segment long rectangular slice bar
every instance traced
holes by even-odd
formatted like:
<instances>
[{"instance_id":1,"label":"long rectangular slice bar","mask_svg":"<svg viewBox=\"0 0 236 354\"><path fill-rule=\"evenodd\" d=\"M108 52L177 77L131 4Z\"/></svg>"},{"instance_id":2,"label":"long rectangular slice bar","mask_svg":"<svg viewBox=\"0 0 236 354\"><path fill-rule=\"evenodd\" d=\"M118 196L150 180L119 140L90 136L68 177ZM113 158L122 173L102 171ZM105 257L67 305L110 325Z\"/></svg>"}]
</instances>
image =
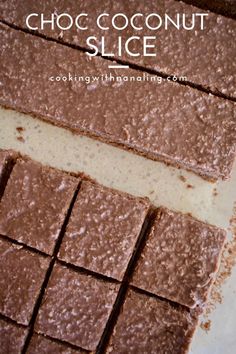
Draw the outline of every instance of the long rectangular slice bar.
<instances>
[{"instance_id":1,"label":"long rectangular slice bar","mask_svg":"<svg viewBox=\"0 0 236 354\"><path fill-rule=\"evenodd\" d=\"M120 75L119 69L108 69L108 61L98 57L91 59L84 53L10 28L4 25L0 25L1 45L2 49L0 55L1 64L0 71L1 80L0 91L0 104L23 112L32 114L54 124L66 127L78 133L83 133L136 152L150 158L188 169L210 180L229 177L235 157L236 147L236 134L235 103L203 93L189 87L164 81L159 85L153 81L142 80L143 73L135 70L127 69L119 82L113 80L115 76ZM88 83L84 80L79 80L78 77L87 77L92 80ZM103 79L106 75L114 77L112 79ZM70 77L77 76L77 80Z\"/></svg>"},{"instance_id":2,"label":"long rectangular slice bar","mask_svg":"<svg viewBox=\"0 0 236 354\"><path fill-rule=\"evenodd\" d=\"M131 2L106 0L99 1L94 9L94 0L84 2L60 0L41 0L36 2L28 0L9 0L0 2L0 19L23 28L27 28L26 19L29 14L34 14L29 21L29 26L36 29L40 33L49 37L61 40L66 43L77 45L86 48L94 49L87 42L88 37L95 36L96 40L91 40L92 44L96 46L103 55L122 60L180 78L186 77L187 81L208 88L212 91L236 98L236 83L234 74L236 70L236 64L233 59L236 55L236 46L235 42L236 30L236 23L232 19L202 10L187 4L173 0L165 0L141 2L137 0ZM124 27L127 20L119 15L112 26L112 18L119 13L123 13L131 21L132 16L138 13L143 14L134 18L134 26L140 29L135 29L129 24L124 30L118 30L113 26ZM145 56L143 48L143 36L156 38L149 40L148 44L155 45L155 49L146 50L155 56ZM81 27L87 27L87 31L78 29L75 24L75 17L82 13L86 13L87 17L79 18L78 22ZM125 42L133 36L139 36L139 40L132 40L129 45L129 50L134 56L124 49ZM97 17L103 13L108 13L108 16L103 16L100 25L108 30L101 29L97 24ZM207 13L207 17L204 18L204 30L200 27L201 17L194 14ZM178 26L177 15L179 13L180 25L177 29L169 20L166 25L165 14ZM47 22L42 25L41 14L44 20L51 20L54 15L54 27ZM58 16L65 13L69 16L63 15L59 18L59 28L56 21ZM120 54L119 37L122 38L121 52ZM192 30L183 29L184 24L189 29L193 25ZM187 20L186 24L181 19L185 16ZM69 27L69 29L62 31L61 27ZM71 27L71 22L68 16L74 20ZM149 27L158 29L152 31Z\"/></svg>"}]
</instances>

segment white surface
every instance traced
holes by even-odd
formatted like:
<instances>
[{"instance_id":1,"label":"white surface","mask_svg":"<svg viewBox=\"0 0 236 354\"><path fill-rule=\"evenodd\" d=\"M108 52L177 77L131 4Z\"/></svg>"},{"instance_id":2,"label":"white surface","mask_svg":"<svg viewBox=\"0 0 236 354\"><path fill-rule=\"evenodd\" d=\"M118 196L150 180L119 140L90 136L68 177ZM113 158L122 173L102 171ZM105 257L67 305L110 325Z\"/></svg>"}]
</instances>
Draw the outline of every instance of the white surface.
<instances>
[{"instance_id":1,"label":"white surface","mask_svg":"<svg viewBox=\"0 0 236 354\"><path fill-rule=\"evenodd\" d=\"M0 148L11 148L27 154L37 161L66 170L75 172L79 171L84 172L94 178L101 183L135 195L148 196L155 205L163 205L176 210L187 212L200 219L222 227L228 227L230 218L232 214L233 204L236 199L236 165L234 169L232 177L229 181L212 184L191 173L166 166L161 163L155 162L86 137L74 135L68 131L16 112L0 108ZM210 332L206 333L199 327L195 336L191 350L191 354L231 354L236 353L236 338L235 334L236 322L236 269L234 269L232 276L227 280L222 289L223 295L223 303L217 306L208 319L212 320ZM21 134L15 129L18 127L26 128ZM21 142L16 137L23 136L25 142ZM183 182L180 178L181 175L186 177L187 181ZM187 184L191 185L195 188L187 188ZM213 195L216 187L218 195Z\"/></svg>"}]
</instances>

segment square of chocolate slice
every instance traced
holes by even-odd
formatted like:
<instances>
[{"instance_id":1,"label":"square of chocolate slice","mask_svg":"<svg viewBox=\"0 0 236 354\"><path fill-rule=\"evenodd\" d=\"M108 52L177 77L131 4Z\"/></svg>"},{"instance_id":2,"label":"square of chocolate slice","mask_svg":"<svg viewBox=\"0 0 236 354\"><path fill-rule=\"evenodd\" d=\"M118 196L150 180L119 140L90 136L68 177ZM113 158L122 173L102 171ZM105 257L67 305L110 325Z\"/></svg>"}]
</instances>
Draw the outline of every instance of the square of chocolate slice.
<instances>
[{"instance_id":1,"label":"square of chocolate slice","mask_svg":"<svg viewBox=\"0 0 236 354\"><path fill-rule=\"evenodd\" d=\"M5 240L0 239L0 275L1 273L0 282L0 313L16 321L21 324L28 325L43 282L49 265L50 258L28 251L21 246L15 245Z\"/></svg>"},{"instance_id":2,"label":"square of chocolate slice","mask_svg":"<svg viewBox=\"0 0 236 354\"><path fill-rule=\"evenodd\" d=\"M37 333L45 334L51 337L65 341L87 350L96 350L101 338L116 299L120 285L110 282L106 282L95 277L77 272L59 264L55 264L54 268L36 320L35 329Z\"/></svg>"},{"instance_id":3,"label":"square of chocolate slice","mask_svg":"<svg viewBox=\"0 0 236 354\"><path fill-rule=\"evenodd\" d=\"M125 353L168 354L183 354L187 352L198 321L196 316L191 314L189 310L179 305L170 304L169 302L145 295L129 289L124 303L113 331L106 353Z\"/></svg>"},{"instance_id":4,"label":"square of chocolate slice","mask_svg":"<svg viewBox=\"0 0 236 354\"><path fill-rule=\"evenodd\" d=\"M2 196L8 179L14 164L18 155L16 152L9 150L0 150L0 200Z\"/></svg>"},{"instance_id":5,"label":"square of chocolate slice","mask_svg":"<svg viewBox=\"0 0 236 354\"><path fill-rule=\"evenodd\" d=\"M146 241L146 243L140 257L137 262L133 275L132 284L137 287L159 296L181 304L191 308L202 305L206 302L209 292L219 266L221 254L226 235L225 231L218 228L199 221L190 216L160 208Z\"/></svg>"},{"instance_id":6,"label":"square of chocolate slice","mask_svg":"<svg viewBox=\"0 0 236 354\"><path fill-rule=\"evenodd\" d=\"M78 184L78 179L60 171L42 165L36 162L29 160L18 160L14 167L6 187L0 206L0 233L18 241L48 254L52 254L72 199Z\"/></svg>"},{"instance_id":7,"label":"square of chocolate slice","mask_svg":"<svg viewBox=\"0 0 236 354\"><path fill-rule=\"evenodd\" d=\"M29 354L81 354L85 354L89 352L81 349L75 349L64 343L60 343L60 342L50 338L42 335L34 334L31 339L27 352Z\"/></svg>"},{"instance_id":8,"label":"square of chocolate slice","mask_svg":"<svg viewBox=\"0 0 236 354\"><path fill-rule=\"evenodd\" d=\"M134 250L150 205L147 199L136 198L127 194L123 193L86 181L82 183L80 190L73 208L71 217L67 226L66 232L62 242L59 254L59 258L67 262L118 280L122 280Z\"/></svg>"},{"instance_id":9,"label":"square of chocolate slice","mask_svg":"<svg viewBox=\"0 0 236 354\"><path fill-rule=\"evenodd\" d=\"M28 331L28 329L13 323L1 318L0 321L0 353L5 354L21 354Z\"/></svg>"}]
</instances>

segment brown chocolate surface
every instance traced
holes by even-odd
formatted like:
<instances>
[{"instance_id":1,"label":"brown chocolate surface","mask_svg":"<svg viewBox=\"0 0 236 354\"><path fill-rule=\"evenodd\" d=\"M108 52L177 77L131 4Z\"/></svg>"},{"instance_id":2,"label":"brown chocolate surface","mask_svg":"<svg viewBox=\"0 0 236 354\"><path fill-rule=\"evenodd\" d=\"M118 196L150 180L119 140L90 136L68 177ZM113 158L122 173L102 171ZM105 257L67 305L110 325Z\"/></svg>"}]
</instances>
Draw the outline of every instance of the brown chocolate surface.
<instances>
[{"instance_id":1,"label":"brown chocolate surface","mask_svg":"<svg viewBox=\"0 0 236 354\"><path fill-rule=\"evenodd\" d=\"M146 242L145 246L137 263L133 276L132 284L140 288L162 297L184 305L193 308L206 302L209 292L211 286L219 266L221 252L225 239L226 235L225 231L198 221L191 217L162 208L156 218Z\"/></svg>"},{"instance_id":2,"label":"brown chocolate surface","mask_svg":"<svg viewBox=\"0 0 236 354\"><path fill-rule=\"evenodd\" d=\"M28 0L7 0L0 3L0 19L26 29L26 17L31 13L43 13L46 20L54 13L58 15L65 13L69 14L74 18L81 13L87 13L88 17L79 22L83 26L87 26L88 30L79 30L74 26L69 30L63 31L55 25L53 30L46 23L43 30L40 30L40 17L33 17L30 21L31 27L39 27L39 32L49 37L61 40L66 43L74 44L84 48L89 48L86 41L89 36L96 36L96 43L101 53L101 36L105 37L105 54L111 53L114 58L123 60L149 68L168 75L185 76L189 82L209 88L215 92L220 92L226 95L236 98L236 80L234 74L236 70L236 65L234 59L236 55L236 46L235 42L236 30L236 23L231 19L209 12L204 30L200 30L200 18L196 19L197 26L192 30L176 29L172 24L166 31L164 25L158 30L150 30L145 24L144 18L153 13L159 14L163 20L165 12L176 22L176 13L185 14L188 20L188 27L192 22L192 14L208 12L184 3L171 0L151 0L144 2L137 0L127 2L123 1L100 0L95 9L93 0L88 0L84 2L60 0L42 0L35 2ZM143 46L142 39L133 41L129 48L133 52L142 54L136 57L131 56L124 51L124 42L132 36L156 36L156 40L152 41L156 46L155 50L156 56L143 56ZM111 22L112 17L118 13L124 13L128 18L137 13L142 13L145 17L137 17L134 22L137 27L143 26L143 30L135 30L129 25L127 29L119 31L113 28ZM111 28L106 31L99 28L96 23L97 15L107 13L111 16L103 18L102 25ZM122 36L122 56L118 51L118 36ZM150 26L156 27L159 23L156 17L151 17ZM61 22L61 26L67 26L70 22L65 18ZM115 24L124 25L124 20L120 19ZM214 3L215 1L202 0L206 3Z\"/></svg>"},{"instance_id":3,"label":"brown chocolate surface","mask_svg":"<svg viewBox=\"0 0 236 354\"><path fill-rule=\"evenodd\" d=\"M36 334L35 333L31 339L27 352L27 354L77 354L75 353L81 354L79 353L84 354L89 353L86 351L73 349L65 344L64 343L60 343L48 338L41 335Z\"/></svg>"},{"instance_id":4,"label":"brown chocolate surface","mask_svg":"<svg viewBox=\"0 0 236 354\"><path fill-rule=\"evenodd\" d=\"M85 349L90 350L95 350L98 345L108 319L113 307L119 289L119 285L102 281L88 275L78 273L56 263L54 267L42 304L37 317L35 329L37 332L46 334L52 337L66 341Z\"/></svg>"},{"instance_id":5,"label":"brown chocolate surface","mask_svg":"<svg viewBox=\"0 0 236 354\"><path fill-rule=\"evenodd\" d=\"M0 239L0 275L1 273L0 282L0 313L16 321L21 324L28 325L46 273L49 263L49 258L44 257L26 250L21 246L17 246L7 241Z\"/></svg>"},{"instance_id":6,"label":"brown chocolate surface","mask_svg":"<svg viewBox=\"0 0 236 354\"><path fill-rule=\"evenodd\" d=\"M109 343L106 353L120 353L129 354L133 353L154 354L183 354L188 352L188 348L197 324L197 319L190 314L187 310L181 307L176 307L167 302L129 290Z\"/></svg>"},{"instance_id":7,"label":"brown chocolate surface","mask_svg":"<svg viewBox=\"0 0 236 354\"><path fill-rule=\"evenodd\" d=\"M185 86L164 81L160 85L155 82L140 81L116 82L98 81L87 84L80 81L50 81L51 77L72 75L83 76L111 74L115 76L120 74L119 69L108 69L108 61L98 57L91 59L84 53L34 36L28 35L1 25L0 32L2 45L0 74L2 83L0 87L0 104L21 111L32 114L58 125L67 127L74 131L87 134L103 140L132 150L144 155L149 158L159 160L191 170L209 179L227 178L230 173L235 156L236 148L236 133L235 104L229 101L206 94ZM144 74L136 70L126 69L122 72L127 77L139 77ZM31 92L38 92L34 96Z\"/></svg>"},{"instance_id":8,"label":"brown chocolate surface","mask_svg":"<svg viewBox=\"0 0 236 354\"><path fill-rule=\"evenodd\" d=\"M236 83L234 75L236 65L234 59L236 55L235 37L236 33L236 23L231 19L209 12L204 30L200 30L200 17L196 21L196 29L189 31L182 28L178 31L172 24L166 31L164 25L159 29L154 31L145 26L144 17L137 17L134 22L137 27L143 26L143 30L135 30L129 25L127 29L120 31L112 28L111 19L116 13L124 13L128 18L137 13L142 13L146 18L149 14L156 13L164 19L165 12L176 22L176 13L185 14L188 20L188 27L191 23L192 14L208 12L184 3L171 0L149 0L144 3L137 0L130 2L123 1L101 0L97 1L95 9L93 0L88 0L84 3L73 0L69 2L65 0L50 0L33 2L29 0L7 0L0 3L0 19L26 29L26 17L31 13L43 13L46 19L50 18L51 14L69 13L74 19L79 13L87 13L88 17L79 22L83 26L88 26L87 30L79 30L74 26L68 30L63 31L55 25L53 31L47 23L40 31L40 17L33 17L30 21L31 27L39 27L37 31L49 37L62 40L63 42L78 45L84 48L90 48L86 42L88 36L96 36L96 42L101 53L101 37L105 36L105 54L110 53L115 58L146 67L168 75L185 76L189 82L209 88L215 92L219 92L236 98ZM142 40L133 41L130 50L135 53L142 53L138 57L131 56L123 50L122 56L118 54L118 36L122 36L123 44L131 36L156 36L155 45L156 56L143 56L142 49ZM215 8L220 7L224 8L226 4L235 11L235 0L218 1L213 1ZM97 15L107 13L111 16L103 18L102 25L111 28L106 31L99 28L96 23ZM150 26L157 27L158 21L154 16L150 22ZM69 20L64 18L61 22L61 26L68 26ZM209 3L208 0L195 0L195 4L202 3ZM120 19L118 25L124 25L124 20Z\"/></svg>"},{"instance_id":9,"label":"brown chocolate surface","mask_svg":"<svg viewBox=\"0 0 236 354\"><path fill-rule=\"evenodd\" d=\"M9 150L0 150L0 200L2 196L8 179L11 172L13 166L16 160L17 156L18 156L16 152Z\"/></svg>"},{"instance_id":10,"label":"brown chocolate surface","mask_svg":"<svg viewBox=\"0 0 236 354\"><path fill-rule=\"evenodd\" d=\"M82 182L72 213L60 250L59 257L66 262L71 263L119 280L122 280L132 254L150 205L147 200L135 198L127 194L123 194L107 188L88 182Z\"/></svg>"},{"instance_id":11,"label":"brown chocolate surface","mask_svg":"<svg viewBox=\"0 0 236 354\"><path fill-rule=\"evenodd\" d=\"M60 171L45 167L38 163L28 160L18 160L9 179L5 192L0 205L0 233L35 248L48 254L52 254L53 250L78 183L78 179L70 176Z\"/></svg>"},{"instance_id":12,"label":"brown chocolate surface","mask_svg":"<svg viewBox=\"0 0 236 354\"><path fill-rule=\"evenodd\" d=\"M0 353L5 354L21 354L24 344L26 336L28 331L27 328L22 327L7 321L1 318L0 321Z\"/></svg>"},{"instance_id":13,"label":"brown chocolate surface","mask_svg":"<svg viewBox=\"0 0 236 354\"><path fill-rule=\"evenodd\" d=\"M187 0L183 0L185 3L200 7L200 8L207 9L211 10L224 15L229 16L235 19L236 17L236 1L234 0Z\"/></svg>"}]
</instances>

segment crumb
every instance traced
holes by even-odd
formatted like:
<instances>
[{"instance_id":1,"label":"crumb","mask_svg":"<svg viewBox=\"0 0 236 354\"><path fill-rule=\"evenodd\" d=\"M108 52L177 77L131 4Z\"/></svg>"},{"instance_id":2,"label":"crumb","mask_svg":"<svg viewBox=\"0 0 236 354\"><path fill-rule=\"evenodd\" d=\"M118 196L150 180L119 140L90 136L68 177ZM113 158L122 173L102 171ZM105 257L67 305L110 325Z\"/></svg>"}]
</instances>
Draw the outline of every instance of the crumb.
<instances>
[{"instance_id":1,"label":"crumb","mask_svg":"<svg viewBox=\"0 0 236 354\"><path fill-rule=\"evenodd\" d=\"M154 190L153 190L149 193L150 195L154 194Z\"/></svg>"},{"instance_id":2,"label":"crumb","mask_svg":"<svg viewBox=\"0 0 236 354\"><path fill-rule=\"evenodd\" d=\"M22 136L18 136L17 139L17 140L21 142L25 142L25 140Z\"/></svg>"},{"instance_id":3,"label":"crumb","mask_svg":"<svg viewBox=\"0 0 236 354\"><path fill-rule=\"evenodd\" d=\"M25 128L21 126L17 126L16 129L16 130L19 134L19 136L17 136L17 140L21 142L25 142L25 140L22 135L22 134L25 130Z\"/></svg>"},{"instance_id":4,"label":"crumb","mask_svg":"<svg viewBox=\"0 0 236 354\"><path fill-rule=\"evenodd\" d=\"M180 174L179 178L182 182L186 182L187 180L185 176L181 175Z\"/></svg>"},{"instance_id":5,"label":"crumb","mask_svg":"<svg viewBox=\"0 0 236 354\"><path fill-rule=\"evenodd\" d=\"M208 320L205 322L201 322L200 327L206 332L208 332L210 330L211 326L211 322L212 321Z\"/></svg>"},{"instance_id":6,"label":"crumb","mask_svg":"<svg viewBox=\"0 0 236 354\"><path fill-rule=\"evenodd\" d=\"M217 196L218 194L218 192L216 188L214 188L213 191L213 196Z\"/></svg>"},{"instance_id":7,"label":"crumb","mask_svg":"<svg viewBox=\"0 0 236 354\"><path fill-rule=\"evenodd\" d=\"M187 184L187 188L190 189L190 188L194 188L194 186L190 184Z\"/></svg>"},{"instance_id":8,"label":"crumb","mask_svg":"<svg viewBox=\"0 0 236 354\"><path fill-rule=\"evenodd\" d=\"M25 129L25 128L21 126L17 126L19 127L16 127L16 130L19 132L17 133L21 133L26 130Z\"/></svg>"},{"instance_id":9,"label":"crumb","mask_svg":"<svg viewBox=\"0 0 236 354\"><path fill-rule=\"evenodd\" d=\"M91 178L90 176L82 172L77 172L79 173L73 173L74 176L79 177L84 180L87 181L88 181L92 183L97 183L96 179Z\"/></svg>"}]
</instances>

